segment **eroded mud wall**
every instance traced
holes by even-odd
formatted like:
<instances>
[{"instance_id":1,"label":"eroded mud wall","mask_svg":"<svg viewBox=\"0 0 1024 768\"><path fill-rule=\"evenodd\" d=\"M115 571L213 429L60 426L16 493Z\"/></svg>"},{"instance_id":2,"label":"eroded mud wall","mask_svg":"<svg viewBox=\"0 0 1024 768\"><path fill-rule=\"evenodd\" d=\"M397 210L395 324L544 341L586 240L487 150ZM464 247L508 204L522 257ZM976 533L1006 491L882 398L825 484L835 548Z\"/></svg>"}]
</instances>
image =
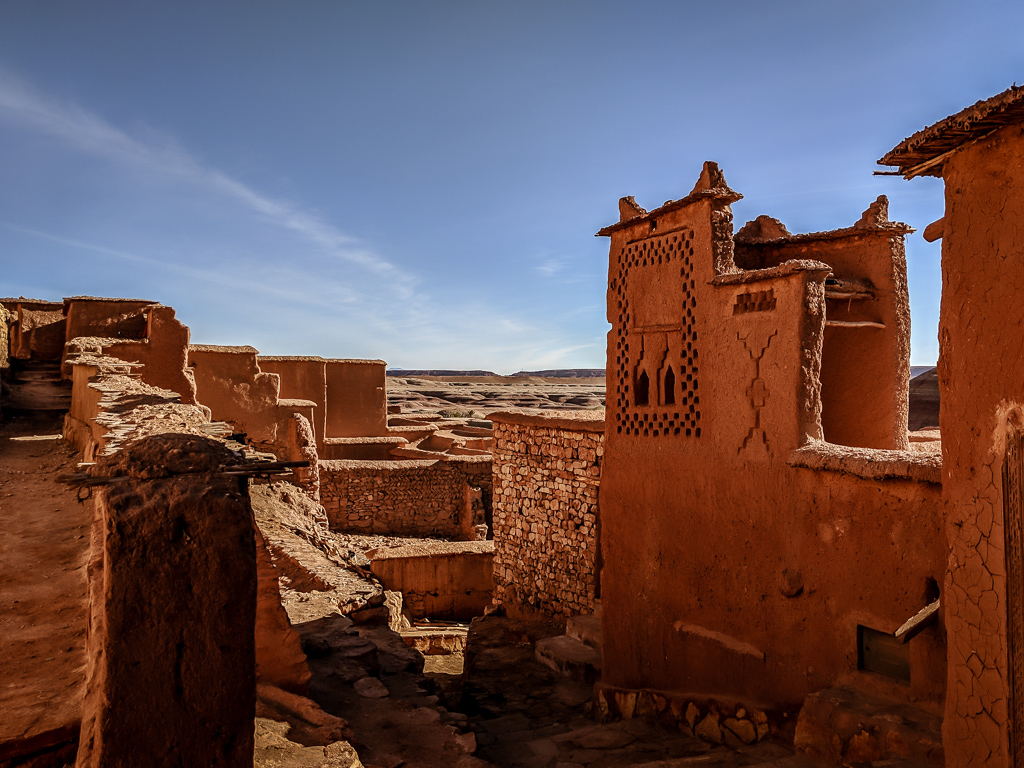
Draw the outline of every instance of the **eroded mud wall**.
<instances>
[{"instance_id":1,"label":"eroded mud wall","mask_svg":"<svg viewBox=\"0 0 1024 768\"><path fill-rule=\"evenodd\" d=\"M140 344L116 344L106 347L106 354L123 359L143 363L142 378L147 384L177 392L181 397L183 403L192 404L196 402L196 386L193 376L187 366L190 329L177 319L173 308L156 304L145 310L145 340Z\"/></svg>"},{"instance_id":2,"label":"eroded mud wall","mask_svg":"<svg viewBox=\"0 0 1024 768\"><path fill-rule=\"evenodd\" d=\"M237 457L217 440L186 435L162 435L144 439L101 461L93 471L98 475L130 478L101 488L96 497L89 569L90 616L87 681L78 768L121 765L193 765L252 766L255 705L255 666L256 556L246 478L215 473Z\"/></svg>"},{"instance_id":3,"label":"eroded mud wall","mask_svg":"<svg viewBox=\"0 0 1024 768\"><path fill-rule=\"evenodd\" d=\"M66 336L66 321L62 311L62 304L54 302L12 300L6 307L15 315L10 344L11 357L18 359L48 360L52 361L61 359Z\"/></svg>"},{"instance_id":4,"label":"eroded mud wall","mask_svg":"<svg viewBox=\"0 0 1024 768\"><path fill-rule=\"evenodd\" d=\"M64 314L66 318L66 336L68 340L79 337L97 337L127 339L143 339L146 335L146 319L141 309L156 302L140 300L113 298L81 297L69 297L64 300Z\"/></svg>"},{"instance_id":5,"label":"eroded mud wall","mask_svg":"<svg viewBox=\"0 0 1024 768\"><path fill-rule=\"evenodd\" d=\"M943 596L949 637L949 697L943 731L948 766L1010 766L1024 742L1024 628L1008 615L1008 609L1024 601L1024 584L1020 575L1021 544L1004 525L1004 518L1020 524L1020 481L1003 477L1011 422L1020 426L1024 395L1024 338L1020 297L1024 277L1024 126L1013 126L959 151L944 164L946 207L942 252L943 287L940 323L940 412L950 569Z\"/></svg>"},{"instance_id":6,"label":"eroded mud wall","mask_svg":"<svg viewBox=\"0 0 1024 768\"><path fill-rule=\"evenodd\" d=\"M494 484L493 523L495 547L494 575L496 599L511 613L536 611L562 617L593 612L599 592L599 517L598 500L603 452L604 419L592 412L585 418L500 413L489 415L494 424L493 472Z\"/></svg>"},{"instance_id":7,"label":"eroded mud wall","mask_svg":"<svg viewBox=\"0 0 1024 768\"><path fill-rule=\"evenodd\" d=\"M279 397L286 399L301 399L313 402L315 406L311 423L315 434L317 449L322 450L325 431L327 385L326 384L326 361L318 357L278 357L261 355L257 359L260 369L265 372L278 375L280 383Z\"/></svg>"},{"instance_id":8,"label":"eroded mud wall","mask_svg":"<svg viewBox=\"0 0 1024 768\"><path fill-rule=\"evenodd\" d=\"M388 436L387 423L385 383L386 362L379 360L354 360L332 359L327 361L326 369L327 389L327 402L325 422L325 438Z\"/></svg>"},{"instance_id":9,"label":"eroded mud wall","mask_svg":"<svg viewBox=\"0 0 1024 768\"><path fill-rule=\"evenodd\" d=\"M257 362L257 349L246 346L191 345L188 350L188 364L196 383L196 396L199 402L210 409L213 419L230 423L258 444L272 443L277 437L279 382L277 375L262 372Z\"/></svg>"},{"instance_id":10,"label":"eroded mud wall","mask_svg":"<svg viewBox=\"0 0 1024 768\"><path fill-rule=\"evenodd\" d=\"M298 634L291 625L281 602L279 575L260 530L255 528L257 567L257 599L255 621L255 672L258 683L272 686L300 694L308 694L308 684L311 676Z\"/></svg>"}]
</instances>

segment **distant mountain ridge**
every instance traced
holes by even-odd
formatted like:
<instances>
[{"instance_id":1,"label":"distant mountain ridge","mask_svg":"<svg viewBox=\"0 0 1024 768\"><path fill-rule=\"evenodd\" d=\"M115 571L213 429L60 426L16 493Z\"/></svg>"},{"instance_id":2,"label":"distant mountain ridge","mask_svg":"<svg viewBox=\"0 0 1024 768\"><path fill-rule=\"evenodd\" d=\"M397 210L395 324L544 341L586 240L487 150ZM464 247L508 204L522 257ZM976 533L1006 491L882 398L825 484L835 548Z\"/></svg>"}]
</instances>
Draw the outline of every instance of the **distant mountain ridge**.
<instances>
[{"instance_id":1,"label":"distant mountain ridge","mask_svg":"<svg viewBox=\"0 0 1024 768\"><path fill-rule=\"evenodd\" d=\"M403 377L412 376L444 376L446 377L497 376L499 375L491 371L477 370L458 370L436 369L390 369L385 372L387 376Z\"/></svg>"},{"instance_id":2,"label":"distant mountain ridge","mask_svg":"<svg viewBox=\"0 0 1024 768\"><path fill-rule=\"evenodd\" d=\"M478 370L419 369L390 369L386 371L387 376L399 377L420 376L447 377L495 377L500 375L490 371ZM501 378L522 378L527 377L550 378L605 378L605 369L553 369L537 371L520 371Z\"/></svg>"},{"instance_id":3,"label":"distant mountain ridge","mask_svg":"<svg viewBox=\"0 0 1024 768\"><path fill-rule=\"evenodd\" d=\"M607 370L603 369L555 369L536 371L521 371L511 374L512 377L532 377L555 378L604 378Z\"/></svg>"}]
</instances>

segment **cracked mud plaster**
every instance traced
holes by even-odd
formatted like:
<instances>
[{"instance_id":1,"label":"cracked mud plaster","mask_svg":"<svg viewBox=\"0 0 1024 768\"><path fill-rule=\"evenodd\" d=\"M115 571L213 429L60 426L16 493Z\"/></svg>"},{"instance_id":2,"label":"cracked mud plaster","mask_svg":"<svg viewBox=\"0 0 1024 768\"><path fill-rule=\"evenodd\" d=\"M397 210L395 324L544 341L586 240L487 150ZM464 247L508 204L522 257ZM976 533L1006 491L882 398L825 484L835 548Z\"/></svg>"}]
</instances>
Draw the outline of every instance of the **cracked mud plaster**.
<instances>
[{"instance_id":1,"label":"cracked mud plaster","mask_svg":"<svg viewBox=\"0 0 1024 768\"><path fill-rule=\"evenodd\" d=\"M1007 588L1003 487L1002 477L1008 422L1021 398L1020 383L1024 378L1024 341L1019 296L1024 284L1024 230L1024 125L1006 128L950 157L945 163L946 211L942 258L943 284L940 337L940 375L944 492L949 550L949 564L943 600L948 637L948 689L944 733L947 766L1008 766L1015 763L1011 748L1010 654L1024 653L1024 637L1008 639ZM1011 584L1011 600L1024 599Z\"/></svg>"}]
</instances>

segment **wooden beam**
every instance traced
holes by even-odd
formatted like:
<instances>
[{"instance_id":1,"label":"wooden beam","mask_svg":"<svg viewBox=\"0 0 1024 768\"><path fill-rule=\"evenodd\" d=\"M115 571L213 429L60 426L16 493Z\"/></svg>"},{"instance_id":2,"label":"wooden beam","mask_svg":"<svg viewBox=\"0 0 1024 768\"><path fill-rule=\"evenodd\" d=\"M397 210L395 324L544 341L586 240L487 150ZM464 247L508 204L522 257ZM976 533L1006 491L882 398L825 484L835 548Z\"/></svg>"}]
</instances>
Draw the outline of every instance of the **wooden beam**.
<instances>
[{"instance_id":1,"label":"wooden beam","mask_svg":"<svg viewBox=\"0 0 1024 768\"><path fill-rule=\"evenodd\" d=\"M917 613L894 632L894 637L899 643L904 644L914 637L931 624L935 622L940 606L940 600L938 599Z\"/></svg>"},{"instance_id":2,"label":"wooden beam","mask_svg":"<svg viewBox=\"0 0 1024 768\"><path fill-rule=\"evenodd\" d=\"M923 232L923 237L926 242L934 242L942 238L944 234L945 222L944 217L939 219L926 226Z\"/></svg>"}]
</instances>

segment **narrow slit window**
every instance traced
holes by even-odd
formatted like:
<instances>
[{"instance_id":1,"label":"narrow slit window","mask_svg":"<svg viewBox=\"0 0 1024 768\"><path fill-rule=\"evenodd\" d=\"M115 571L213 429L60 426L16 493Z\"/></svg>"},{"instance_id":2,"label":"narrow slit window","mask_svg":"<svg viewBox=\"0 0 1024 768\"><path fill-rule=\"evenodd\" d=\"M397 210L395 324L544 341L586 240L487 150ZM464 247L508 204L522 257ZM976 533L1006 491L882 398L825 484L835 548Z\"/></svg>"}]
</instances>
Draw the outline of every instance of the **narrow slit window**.
<instances>
[{"instance_id":1,"label":"narrow slit window","mask_svg":"<svg viewBox=\"0 0 1024 768\"><path fill-rule=\"evenodd\" d=\"M663 394L664 398L664 404L676 404L675 386L676 382L673 370L670 366L665 373Z\"/></svg>"},{"instance_id":2,"label":"narrow slit window","mask_svg":"<svg viewBox=\"0 0 1024 768\"><path fill-rule=\"evenodd\" d=\"M647 405L649 401L649 380L646 372L642 370L636 381L635 392L635 404L638 406Z\"/></svg>"}]
</instances>

